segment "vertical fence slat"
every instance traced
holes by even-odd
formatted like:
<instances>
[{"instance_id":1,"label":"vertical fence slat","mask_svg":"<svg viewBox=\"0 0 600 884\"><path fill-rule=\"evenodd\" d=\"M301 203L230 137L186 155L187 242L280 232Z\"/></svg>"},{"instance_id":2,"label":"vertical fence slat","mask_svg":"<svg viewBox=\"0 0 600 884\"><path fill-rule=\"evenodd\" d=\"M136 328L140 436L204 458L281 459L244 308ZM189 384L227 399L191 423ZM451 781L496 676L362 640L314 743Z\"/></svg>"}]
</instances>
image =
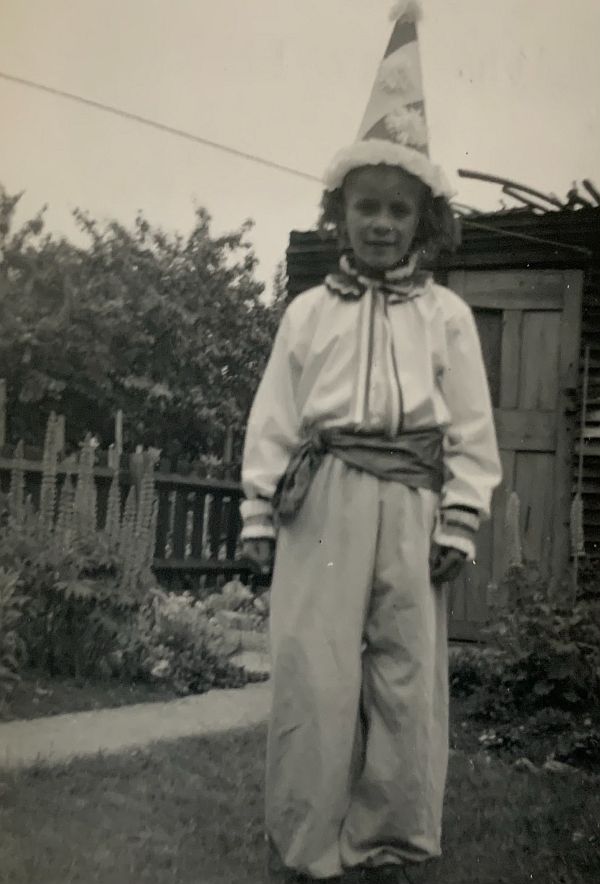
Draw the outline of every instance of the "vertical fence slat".
<instances>
[{"instance_id":1,"label":"vertical fence slat","mask_svg":"<svg viewBox=\"0 0 600 884\"><path fill-rule=\"evenodd\" d=\"M32 503L35 509L39 509L41 489L41 473L25 473L25 498L31 496Z\"/></svg>"},{"instance_id":2,"label":"vertical fence slat","mask_svg":"<svg viewBox=\"0 0 600 884\"><path fill-rule=\"evenodd\" d=\"M210 557L215 559L219 558L219 550L221 538L221 528L223 505L223 497L221 492L215 489L211 496L208 524L208 530Z\"/></svg>"},{"instance_id":3,"label":"vertical fence slat","mask_svg":"<svg viewBox=\"0 0 600 884\"><path fill-rule=\"evenodd\" d=\"M235 558L238 540L241 527L241 523L239 511L239 500L235 495L228 499L224 516L224 524L226 532L226 557L231 560Z\"/></svg>"},{"instance_id":4,"label":"vertical fence slat","mask_svg":"<svg viewBox=\"0 0 600 884\"><path fill-rule=\"evenodd\" d=\"M7 394L6 379L0 379L0 449L3 448L6 442L6 398Z\"/></svg>"},{"instance_id":5,"label":"vertical fence slat","mask_svg":"<svg viewBox=\"0 0 600 884\"><path fill-rule=\"evenodd\" d=\"M169 528L170 502L168 489L164 488L159 488L158 493L158 502L157 523L155 539L155 549L154 554L155 558L161 559L165 558L166 550L166 546Z\"/></svg>"},{"instance_id":6,"label":"vertical fence slat","mask_svg":"<svg viewBox=\"0 0 600 884\"><path fill-rule=\"evenodd\" d=\"M187 488L183 487L176 490L173 532L172 557L178 559L185 559L186 536L188 503L188 492Z\"/></svg>"},{"instance_id":7,"label":"vertical fence slat","mask_svg":"<svg viewBox=\"0 0 600 884\"><path fill-rule=\"evenodd\" d=\"M202 559L203 545L204 519L206 496L204 492L195 492L193 502L193 516L191 540L191 557L197 559Z\"/></svg>"},{"instance_id":8,"label":"vertical fence slat","mask_svg":"<svg viewBox=\"0 0 600 884\"><path fill-rule=\"evenodd\" d=\"M118 409L115 416L115 430L114 449L116 453L117 461L117 468L123 452L123 413L122 409Z\"/></svg>"}]
</instances>

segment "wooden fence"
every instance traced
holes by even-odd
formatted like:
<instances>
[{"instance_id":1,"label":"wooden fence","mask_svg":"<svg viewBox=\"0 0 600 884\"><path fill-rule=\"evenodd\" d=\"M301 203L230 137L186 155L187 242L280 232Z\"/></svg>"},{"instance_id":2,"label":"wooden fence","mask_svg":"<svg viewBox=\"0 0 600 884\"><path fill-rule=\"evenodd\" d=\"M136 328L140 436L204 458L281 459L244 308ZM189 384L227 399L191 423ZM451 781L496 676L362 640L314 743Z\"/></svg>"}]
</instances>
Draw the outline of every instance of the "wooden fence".
<instances>
[{"instance_id":1,"label":"wooden fence","mask_svg":"<svg viewBox=\"0 0 600 884\"><path fill-rule=\"evenodd\" d=\"M189 475L183 476L176 473L156 473L156 484L158 499L158 516L155 546L154 569L158 576L170 583L186 580L195 583L212 584L225 577L247 574L248 570L239 559L239 538L241 526L239 512L239 504L242 493L240 483L230 480L206 479Z\"/></svg>"},{"instance_id":2,"label":"wooden fence","mask_svg":"<svg viewBox=\"0 0 600 884\"><path fill-rule=\"evenodd\" d=\"M155 475L155 483L158 499L158 514L153 569L162 582L173 588L214 586L234 577L247 579L252 572L251 565L240 557L240 528L239 503L242 496L241 484L236 479L205 477L171 471L169 464L162 460ZM17 463L25 470L26 493L31 495L34 505L39 499L42 471L41 450L26 448L23 459L15 460L13 447L5 446L0 451L0 488L5 494L9 489L11 471ZM112 468L99 464L94 471L97 493L98 526L102 528L105 522L109 488L113 475ZM77 474L77 465L63 462L58 467L57 479L60 484L65 476ZM124 497L132 480L128 472L124 470L119 474ZM237 473L235 466L228 465L221 472Z\"/></svg>"},{"instance_id":3,"label":"wooden fence","mask_svg":"<svg viewBox=\"0 0 600 884\"><path fill-rule=\"evenodd\" d=\"M253 572L251 563L241 558L239 537L241 529L239 505L242 492L239 480L239 464L232 462L233 436L231 431L226 434L222 458L207 458L205 463L191 463L182 458L173 461L164 457L158 461L155 476L155 484L158 500L158 513L153 568L162 583L174 587L193 587L214 586L234 577L248 578ZM5 379L0 378L0 490L5 493L9 490L11 470L18 464L25 474L25 493L31 496L34 506L39 502L44 453L42 448L25 446L17 458L16 446L7 444L7 387ZM104 528L110 485L114 475L114 464L124 464L128 456L123 456L123 413L119 410L115 416L115 440L108 450L96 449L96 465L94 471L97 493L98 528ZM77 476L78 471L77 457L65 455L65 419L58 415L58 447L59 457L57 475L59 486L67 475ZM128 470L121 470L119 474L123 502L133 479ZM264 583L266 578L255 576L255 582Z\"/></svg>"}]
</instances>

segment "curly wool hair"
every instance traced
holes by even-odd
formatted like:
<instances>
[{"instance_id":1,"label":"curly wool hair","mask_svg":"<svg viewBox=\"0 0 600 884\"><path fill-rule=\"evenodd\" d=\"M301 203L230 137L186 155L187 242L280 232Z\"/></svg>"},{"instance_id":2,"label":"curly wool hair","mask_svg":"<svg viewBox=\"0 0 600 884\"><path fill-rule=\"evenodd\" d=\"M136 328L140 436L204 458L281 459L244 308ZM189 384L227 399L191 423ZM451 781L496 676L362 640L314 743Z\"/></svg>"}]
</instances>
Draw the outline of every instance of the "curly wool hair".
<instances>
[{"instance_id":1,"label":"curly wool hair","mask_svg":"<svg viewBox=\"0 0 600 884\"><path fill-rule=\"evenodd\" d=\"M453 213L449 202L444 196L435 197L429 187L424 184L424 194L420 221L413 242L412 252L419 252L422 264L432 262L442 253L451 254L456 250L460 242L460 223ZM340 251L347 251L349 247L345 226L345 210L344 183L338 188L332 191L324 191L320 206L321 212L318 222L318 230L325 235L329 235L332 231L336 234Z\"/></svg>"}]
</instances>

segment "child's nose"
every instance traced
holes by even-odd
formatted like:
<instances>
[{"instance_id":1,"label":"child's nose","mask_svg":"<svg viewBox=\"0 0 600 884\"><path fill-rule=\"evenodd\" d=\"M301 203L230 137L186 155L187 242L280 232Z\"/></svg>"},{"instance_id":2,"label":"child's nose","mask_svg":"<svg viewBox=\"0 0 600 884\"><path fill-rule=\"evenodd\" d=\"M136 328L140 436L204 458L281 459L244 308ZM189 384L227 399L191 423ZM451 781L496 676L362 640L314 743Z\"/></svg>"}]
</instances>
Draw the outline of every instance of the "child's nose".
<instances>
[{"instance_id":1,"label":"child's nose","mask_svg":"<svg viewBox=\"0 0 600 884\"><path fill-rule=\"evenodd\" d=\"M394 226L391 217L385 213L380 213L375 220L375 228L378 233L388 232L392 231Z\"/></svg>"}]
</instances>

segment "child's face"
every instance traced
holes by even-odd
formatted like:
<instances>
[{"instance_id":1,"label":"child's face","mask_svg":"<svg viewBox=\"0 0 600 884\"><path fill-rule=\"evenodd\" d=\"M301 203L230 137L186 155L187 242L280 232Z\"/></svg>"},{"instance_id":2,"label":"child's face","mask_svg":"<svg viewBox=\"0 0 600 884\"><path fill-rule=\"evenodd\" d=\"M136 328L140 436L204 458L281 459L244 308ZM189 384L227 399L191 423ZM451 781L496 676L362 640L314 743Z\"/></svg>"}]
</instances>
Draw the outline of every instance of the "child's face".
<instances>
[{"instance_id":1,"label":"child's face","mask_svg":"<svg viewBox=\"0 0 600 884\"><path fill-rule=\"evenodd\" d=\"M399 264L409 251L418 226L425 187L418 179L397 167L379 165L360 168L349 174L344 185L345 213L345 227L358 267L379 271L388 270Z\"/></svg>"}]
</instances>

